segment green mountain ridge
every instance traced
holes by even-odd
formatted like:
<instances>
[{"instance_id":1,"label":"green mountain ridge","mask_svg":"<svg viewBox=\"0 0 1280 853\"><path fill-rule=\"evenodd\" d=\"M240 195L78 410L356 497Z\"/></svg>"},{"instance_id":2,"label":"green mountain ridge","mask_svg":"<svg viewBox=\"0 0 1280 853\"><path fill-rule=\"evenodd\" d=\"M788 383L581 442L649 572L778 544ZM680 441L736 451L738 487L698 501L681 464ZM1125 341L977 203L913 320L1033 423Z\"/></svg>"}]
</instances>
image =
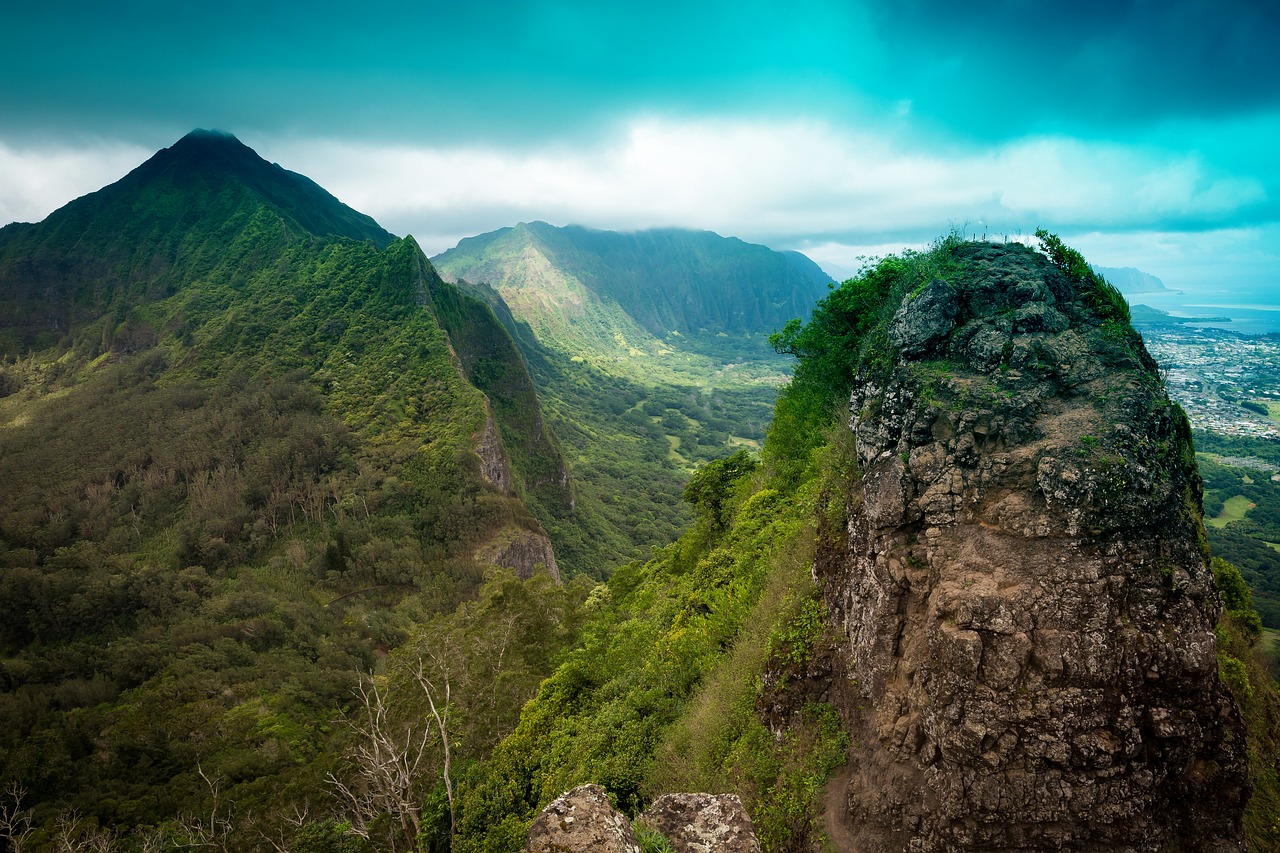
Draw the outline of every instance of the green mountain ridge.
<instances>
[{"instance_id":1,"label":"green mountain ridge","mask_svg":"<svg viewBox=\"0 0 1280 853\"><path fill-rule=\"evenodd\" d=\"M0 231L0 329L7 353L0 370L0 718L0 777L18 783L40 826L74 810L106 828L152 827L218 808L216 795L249 811L284 800L318 802L341 749L334 723L352 703L352 688L386 651L434 620L484 618L533 595L544 609L548 646L511 649L508 665L532 667L509 697L476 710L476 721L507 713L523 701L557 643L561 606L581 587L516 583L511 571L554 578L555 558L538 517L572 513L572 484L519 351L491 309L441 279L412 238L397 239L308 180L267 163L229 135L196 131L107 188L63 207L44 222Z\"/></svg>"},{"instance_id":2,"label":"green mountain ridge","mask_svg":"<svg viewBox=\"0 0 1280 853\"><path fill-rule=\"evenodd\" d=\"M827 293L829 278L806 258L706 232L671 229L620 233L531 222L466 239L433 260L443 275L492 307L522 349L555 432L571 458L580 508L570 524L552 523L551 533L564 557L597 577L673 539L690 519L678 496L694 467L760 441L789 363L768 345L769 334L807 311L818 294Z\"/></svg>"},{"instance_id":3,"label":"green mountain ridge","mask_svg":"<svg viewBox=\"0 0 1280 853\"><path fill-rule=\"evenodd\" d=\"M561 228L533 221L470 238L432 259L445 278L490 284L541 340L572 355L608 361L636 359L648 370L680 351L720 353L708 339L762 336L804 314L832 280L802 254L785 253L704 231L665 228L627 234L571 226Z\"/></svg>"},{"instance_id":4,"label":"green mountain ridge","mask_svg":"<svg viewBox=\"0 0 1280 853\"><path fill-rule=\"evenodd\" d=\"M138 299L156 299L168 295L166 288L194 268L211 266L216 259L202 255L189 232L202 223L217 222L224 240L230 240L242 225L241 218L246 205L262 205L279 216L282 236L333 236L370 241L383 248L396 239L368 217L352 210L305 177L266 162L232 136L212 131L194 131L110 186L68 203L39 224L15 223L0 229L0 251L7 260L0 272L0 352L12 354L53 345L71 329Z\"/></svg>"}]
</instances>

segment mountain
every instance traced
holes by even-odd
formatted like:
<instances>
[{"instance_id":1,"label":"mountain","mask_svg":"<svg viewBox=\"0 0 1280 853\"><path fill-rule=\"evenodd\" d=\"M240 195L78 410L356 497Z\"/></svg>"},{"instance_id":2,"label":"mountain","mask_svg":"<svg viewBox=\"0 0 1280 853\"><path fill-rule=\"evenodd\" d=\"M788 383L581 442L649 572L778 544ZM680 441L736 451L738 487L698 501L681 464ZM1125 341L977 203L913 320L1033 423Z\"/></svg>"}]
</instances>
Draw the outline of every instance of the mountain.
<instances>
[{"instance_id":1,"label":"mountain","mask_svg":"<svg viewBox=\"0 0 1280 853\"><path fill-rule=\"evenodd\" d=\"M231 135L198 129L159 153L113 185L69 203L38 224L14 223L0 229L0 253L7 261L0 270L0 351L10 354L51 346L75 327L136 300L164 297L175 280L198 275L216 262L207 247L192 244L214 228L219 247L237 237L252 209L270 211L283 235L352 238L386 248L395 238L366 216L352 210L305 177L266 162Z\"/></svg>"},{"instance_id":2,"label":"mountain","mask_svg":"<svg viewBox=\"0 0 1280 853\"><path fill-rule=\"evenodd\" d=\"M1104 277L1126 295L1133 295L1170 292L1160 279L1150 274L1134 268L1111 268L1094 266L1093 270Z\"/></svg>"},{"instance_id":3,"label":"mountain","mask_svg":"<svg viewBox=\"0 0 1280 853\"><path fill-rule=\"evenodd\" d=\"M41 222L0 229L0 329L8 355L0 365L0 713L0 774L23 792L4 808L30 807L48 835L73 811L120 831L168 833L167 823L228 808L259 814L319 800L344 744L340 720L362 679L389 649L410 641L441 647L436 631L493 630L467 639L449 665L497 668L506 674L468 714L475 731L458 757L480 749L523 702L571 629L560 620L583 586L559 587L556 557L540 520L572 517L573 483L515 343L491 309L440 278L412 238L395 238L306 179L264 161L230 135L197 130L103 190L72 202ZM516 607L533 608L543 635L510 649ZM243 848L255 832L242 822L233 846Z\"/></svg>"},{"instance_id":4,"label":"mountain","mask_svg":"<svg viewBox=\"0 0 1280 853\"><path fill-rule=\"evenodd\" d=\"M516 340L532 372L553 427L571 459L578 501L572 524L549 524L561 557L602 577L613 567L671 541L691 519L679 493L695 466L760 442L789 363L768 344L768 334L807 312L814 299L827 291L830 278L806 258L706 232L666 229L626 234L532 222L470 238L433 259L443 276L491 306Z\"/></svg>"},{"instance_id":5,"label":"mountain","mask_svg":"<svg viewBox=\"0 0 1280 853\"><path fill-rule=\"evenodd\" d=\"M848 729L857 746L841 790L847 832L867 849L1138 848L1216 849L1242 845L1242 815L1249 791L1239 695L1221 676L1214 633L1221 613L1199 508L1200 485L1188 421L1164 390L1156 365L1122 310L1093 279L1075 281L1044 257L1023 247L971 244L953 249L952 266L917 294L890 297L882 314L894 356L854 382L850 406L860 475L852 482L845 540L819 549L817 572L849 662ZM1215 765L1211 778L1189 769L1199 761ZM939 359L954 366L939 374Z\"/></svg>"},{"instance_id":6,"label":"mountain","mask_svg":"<svg viewBox=\"0 0 1280 853\"><path fill-rule=\"evenodd\" d=\"M794 378L780 396L759 463L743 453L701 467L685 490L696 520L674 545L613 573L575 648L526 707L515 730L484 760L459 798L453 851L517 849L542 806L583 783L595 782L630 816L672 792L713 791L740 796L764 850L1234 850L1275 848L1277 687L1267 669L1248 589L1235 568L1210 556L1203 532L1199 479L1187 420L1168 395L1119 294L1095 276L1056 238L1045 241L1048 257L1024 246L968 242L952 237L925 253L886 260L818 302L809 323L787 330L778 342L800 357Z\"/></svg>"},{"instance_id":7,"label":"mountain","mask_svg":"<svg viewBox=\"0 0 1280 853\"><path fill-rule=\"evenodd\" d=\"M575 355L600 358L631 358L661 366L663 356L714 337L763 336L804 314L832 280L816 264L796 252L782 253L710 232L669 229L624 233L594 230L576 226L559 228L535 221L469 238L432 260L447 279L487 283L499 293L518 319L528 324L540 341Z\"/></svg>"},{"instance_id":8,"label":"mountain","mask_svg":"<svg viewBox=\"0 0 1280 853\"><path fill-rule=\"evenodd\" d=\"M1137 326L1173 326L1191 323L1204 322L1227 323L1231 322L1231 318L1223 316L1177 316L1161 309L1157 309L1140 303L1131 305L1133 323Z\"/></svg>"}]
</instances>

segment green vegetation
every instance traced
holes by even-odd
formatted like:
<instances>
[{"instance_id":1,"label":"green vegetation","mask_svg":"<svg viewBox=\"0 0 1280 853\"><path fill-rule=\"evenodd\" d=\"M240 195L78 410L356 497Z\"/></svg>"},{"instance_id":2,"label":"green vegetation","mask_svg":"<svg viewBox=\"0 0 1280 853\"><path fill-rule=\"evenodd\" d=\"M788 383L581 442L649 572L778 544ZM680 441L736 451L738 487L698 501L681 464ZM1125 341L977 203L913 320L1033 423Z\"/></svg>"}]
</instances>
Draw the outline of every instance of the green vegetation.
<instances>
[{"instance_id":1,"label":"green vegetation","mask_svg":"<svg viewBox=\"0 0 1280 853\"><path fill-rule=\"evenodd\" d=\"M884 261L861 279L847 282L820 304L809 327L792 324L774 341L777 348L803 355L795 378L784 390L767 440L763 471L742 451L701 468L685 488L698 522L646 564L632 563L617 570L595 599L599 608L583 627L584 642L542 686L515 729L462 785L454 850L515 849L538 808L562 791L589 779L603 785L632 814L653 796L668 790L736 791L743 796L766 851L819 842L821 832L814 819L825 778L844 761L846 745L835 710L787 690L832 650L809 564L820 524L843 509L850 469L857 469L847 435L836 414L860 361L877 367L883 356L868 340L884 333L892 304L944 267L956 242L944 241L933 252ZM789 709L780 736L765 727L759 710L761 701Z\"/></svg>"},{"instance_id":2,"label":"green vegetation","mask_svg":"<svg viewBox=\"0 0 1280 853\"><path fill-rule=\"evenodd\" d=\"M1273 465L1276 470L1280 470L1280 442L1268 439L1242 436L1228 436L1212 432L1196 431L1194 435L1197 452L1235 458L1250 458Z\"/></svg>"},{"instance_id":3,"label":"green vegetation","mask_svg":"<svg viewBox=\"0 0 1280 853\"><path fill-rule=\"evenodd\" d=\"M1244 815L1246 841L1249 851L1275 850L1280 844L1280 776L1274 758L1280 751L1280 692L1273 674L1274 658L1261 639L1262 629L1258 614L1254 611L1251 593L1240 572L1224 560L1214 557L1212 567L1225 606L1217 630L1219 675L1235 697L1246 723L1250 781L1253 791Z\"/></svg>"},{"instance_id":4,"label":"green vegetation","mask_svg":"<svg viewBox=\"0 0 1280 853\"><path fill-rule=\"evenodd\" d=\"M1228 499L1222 503L1222 508L1216 516L1206 519L1206 523L1212 527L1221 528L1231 523L1245 518L1256 505L1243 495L1237 495Z\"/></svg>"},{"instance_id":5,"label":"green vegetation","mask_svg":"<svg viewBox=\"0 0 1280 853\"><path fill-rule=\"evenodd\" d=\"M557 558L569 573L584 572L600 579L629 559L641 559L677 537L691 518L678 496L693 469L744 443L759 443L772 414L777 384L782 381L785 363L764 344L764 335L735 329L732 334L681 325L651 334L608 291L608 281L664 280L663 275L688 278L687 265L701 262L668 249L631 247L619 255L596 256L594 248L577 246L577 231L535 223L469 240L437 259L443 270L492 284L459 283L460 288L486 302L516 341L534 379L547 422L563 450L575 486L573 512L534 501L534 507L556 546ZM714 276L700 284L710 293L746 291ZM781 255L753 247L773 262ZM706 234L713 242L736 243Z\"/></svg>"},{"instance_id":6,"label":"green vegetation","mask_svg":"<svg viewBox=\"0 0 1280 853\"><path fill-rule=\"evenodd\" d=\"M637 839L640 844L642 853L676 853L669 840L659 832L643 824L636 824L634 828Z\"/></svg>"},{"instance_id":7,"label":"green vegetation","mask_svg":"<svg viewBox=\"0 0 1280 853\"><path fill-rule=\"evenodd\" d=\"M1128 304L1119 290L1111 284L1088 263L1080 252L1065 245L1059 237L1040 227L1035 233L1050 260L1074 282L1081 286L1086 303L1104 320L1111 319L1131 328L1131 316Z\"/></svg>"},{"instance_id":8,"label":"green vegetation","mask_svg":"<svg viewBox=\"0 0 1280 853\"><path fill-rule=\"evenodd\" d=\"M711 348L709 354L720 356L723 345L780 325L790 317L807 313L830 279L807 258L703 231L659 229L635 233L619 233L572 226L560 228L534 221L470 238L433 260L444 275L495 286L515 312L546 344L591 358L629 355L632 349L653 357L666 348L677 362L681 353ZM768 351L757 347L757 359Z\"/></svg>"},{"instance_id":9,"label":"green vegetation","mask_svg":"<svg viewBox=\"0 0 1280 853\"><path fill-rule=\"evenodd\" d=\"M137 845L261 848L287 830L317 849L356 849L348 833L362 828L379 850L415 846L416 834L387 833L388 817L349 806L343 819L326 821L359 746L355 728L334 725L361 705L371 683L404 696L394 670L409 649L461 648L448 670L451 759L464 765L496 740L575 636L576 611L589 586L514 581L475 559L477 549L501 531L541 529L519 493L550 514L568 505L552 442L536 415L536 399L511 339L492 312L439 279L412 240L395 240L306 181L244 151L182 143L116 185L70 205L43 223L0 234L0 271L10 312L0 322L22 356L0 367L0 655L0 777L16 785L4 808L31 817L29 848L54 849L117 832ZM511 449L515 495L490 485L474 448L490 412ZM43 303L30 288L44 279L55 293ZM282 823L293 808L307 819ZM41 324L55 316L56 338ZM439 813L433 788L424 801ZM309 209L287 207L300 196Z\"/></svg>"},{"instance_id":10,"label":"green vegetation","mask_svg":"<svg viewBox=\"0 0 1280 853\"><path fill-rule=\"evenodd\" d=\"M1204 507L1209 541L1215 553L1238 567L1253 591L1255 605L1267 627L1280 628L1280 554L1269 543L1280 543L1280 484L1270 479L1270 471L1280 469L1280 464L1267 458L1277 454L1276 443L1258 439L1228 438L1209 433L1196 433L1196 445L1199 450L1211 449L1214 453L1197 453L1199 468L1204 484Z\"/></svg>"},{"instance_id":11,"label":"green vegetation","mask_svg":"<svg viewBox=\"0 0 1280 853\"><path fill-rule=\"evenodd\" d=\"M793 838L811 836L814 799L831 767L843 761L844 746L834 714L827 706L804 705L781 743L762 725L755 708L762 675L776 659L781 667L800 654L799 644L820 641L807 627L815 590L809 574L815 483L788 497L757 482L749 456L739 455L704 468L690 491L703 521L648 563L624 566L588 599L582 644L541 687L514 731L463 783L454 850L498 850L519 847L528 823L544 803L578 783L595 780L606 787L624 809L634 814L648 799L665 790L735 790L744 796L768 850L780 849ZM722 488L717 502L703 500L712 481ZM770 637L791 637L785 649Z\"/></svg>"},{"instance_id":12,"label":"green vegetation","mask_svg":"<svg viewBox=\"0 0 1280 853\"><path fill-rule=\"evenodd\" d=\"M888 356L887 323L905 295L937 275L950 263L950 253L960 238L953 236L939 242L930 252L887 257L834 289L814 307L810 323L792 320L769 340L776 351L800 358L795 375L776 405L774 423L765 444L763 458L791 484L804 477L827 429L845 404L855 376L862 369L882 369Z\"/></svg>"}]
</instances>

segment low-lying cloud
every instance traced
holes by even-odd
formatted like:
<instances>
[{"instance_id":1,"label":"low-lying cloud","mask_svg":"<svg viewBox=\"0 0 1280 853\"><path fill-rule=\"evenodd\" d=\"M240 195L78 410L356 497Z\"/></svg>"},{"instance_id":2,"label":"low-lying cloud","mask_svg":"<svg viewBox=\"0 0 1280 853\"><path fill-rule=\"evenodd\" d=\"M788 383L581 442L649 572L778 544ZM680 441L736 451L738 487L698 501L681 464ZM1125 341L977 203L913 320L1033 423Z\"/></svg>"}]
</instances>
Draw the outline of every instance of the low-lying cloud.
<instances>
[{"instance_id":1,"label":"low-lying cloud","mask_svg":"<svg viewBox=\"0 0 1280 853\"><path fill-rule=\"evenodd\" d=\"M1185 150L1042 135L985 147L924 145L893 129L857 130L815 121L713 120L645 116L587 142L520 148L477 145L409 145L274 137L244 140L267 158L309 176L350 205L369 214L397 234L413 234L431 255L467 236L530 219L619 230L672 226L708 229L781 248L801 249L839 274L857 267L857 257L925 242L952 227L993 235L1028 233L1042 225L1065 235L1090 235L1107 265L1139 265L1125 255L1122 238L1105 239L1098 235L1145 234L1201 246L1188 235L1258 226L1257 215L1272 203L1262 177L1228 172ZM151 153L130 145L105 143L96 147L41 149L0 148L0 219L37 220L67 200L115 180Z\"/></svg>"}]
</instances>

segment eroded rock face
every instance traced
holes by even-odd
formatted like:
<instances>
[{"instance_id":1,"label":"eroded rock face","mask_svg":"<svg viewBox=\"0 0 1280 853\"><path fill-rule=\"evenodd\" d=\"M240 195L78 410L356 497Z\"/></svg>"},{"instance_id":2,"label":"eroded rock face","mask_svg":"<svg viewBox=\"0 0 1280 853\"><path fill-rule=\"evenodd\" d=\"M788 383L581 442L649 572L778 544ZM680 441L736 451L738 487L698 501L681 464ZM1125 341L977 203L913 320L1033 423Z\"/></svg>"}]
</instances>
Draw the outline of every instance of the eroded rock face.
<instances>
[{"instance_id":1,"label":"eroded rock face","mask_svg":"<svg viewBox=\"0 0 1280 853\"><path fill-rule=\"evenodd\" d=\"M520 579L529 579L540 567L559 583L561 578L551 542L545 533L518 527L508 527L502 529L476 551L476 558L510 570Z\"/></svg>"},{"instance_id":2,"label":"eroded rock face","mask_svg":"<svg viewBox=\"0 0 1280 853\"><path fill-rule=\"evenodd\" d=\"M760 849L751 820L737 795L729 794L682 793L662 795L637 819L664 835L677 853L759 853Z\"/></svg>"},{"instance_id":3,"label":"eroded rock face","mask_svg":"<svg viewBox=\"0 0 1280 853\"><path fill-rule=\"evenodd\" d=\"M535 820L530 830L526 847L528 853L625 853L640 853L641 848L626 816L614 809L602 787L595 784L586 784L573 789L550 803Z\"/></svg>"},{"instance_id":4,"label":"eroded rock face","mask_svg":"<svg viewBox=\"0 0 1280 853\"><path fill-rule=\"evenodd\" d=\"M486 414L484 429L474 437L476 452L481 461L481 474L486 482L503 492L511 492L513 488L511 472L504 448L487 400L485 404Z\"/></svg>"},{"instance_id":5,"label":"eroded rock face","mask_svg":"<svg viewBox=\"0 0 1280 853\"><path fill-rule=\"evenodd\" d=\"M845 710L855 744L844 821L861 849L938 851L1003 850L1137 851L1242 849L1241 815L1246 793L1244 734L1237 709L1217 677L1214 627L1219 609L1197 516L1201 493L1185 417L1169 402L1146 351L1124 326L1101 322L1059 272L1033 252L978 244L962 247L967 272L905 299L889 330L900 354L878 378L862 375L850 402L861 476L852 491L846 537L820 554L816 569L834 617L844 630L856 698Z\"/></svg>"}]
</instances>

